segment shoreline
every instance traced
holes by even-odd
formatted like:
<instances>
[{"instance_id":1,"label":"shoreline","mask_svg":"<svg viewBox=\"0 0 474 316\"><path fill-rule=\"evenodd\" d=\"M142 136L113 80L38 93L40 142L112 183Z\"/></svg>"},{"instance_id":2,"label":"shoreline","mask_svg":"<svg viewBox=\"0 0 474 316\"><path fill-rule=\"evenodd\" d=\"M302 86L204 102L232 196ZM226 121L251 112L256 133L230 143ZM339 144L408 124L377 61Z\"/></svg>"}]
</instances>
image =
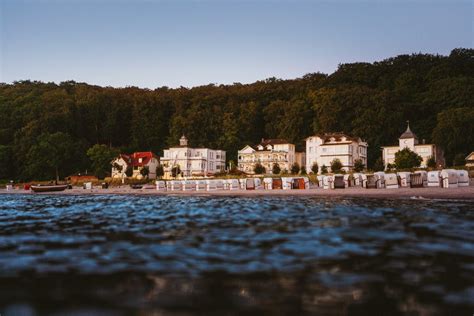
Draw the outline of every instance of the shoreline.
<instances>
[{"instance_id":1,"label":"shoreline","mask_svg":"<svg viewBox=\"0 0 474 316\"><path fill-rule=\"evenodd\" d=\"M21 194L44 195L106 195L110 194L121 195L173 196L203 196L207 197L220 196L253 197L278 196L304 196L327 197L352 197L404 199L408 198L413 199L434 199L467 200L474 201L474 185L469 187L449 188L439 188L435 187L415 188L381 189L366 189L358 187L339 189L325 190L321 188L313 188L301 190L226 190L204 191L158 191L155 189L132 189L129 187L112 187L107 189L97 188L90 189L76 188L58 192L51 192L37 193L20 189L8 190L4 189L0 189L0 194Z\"/></svg>"}]
</instances>

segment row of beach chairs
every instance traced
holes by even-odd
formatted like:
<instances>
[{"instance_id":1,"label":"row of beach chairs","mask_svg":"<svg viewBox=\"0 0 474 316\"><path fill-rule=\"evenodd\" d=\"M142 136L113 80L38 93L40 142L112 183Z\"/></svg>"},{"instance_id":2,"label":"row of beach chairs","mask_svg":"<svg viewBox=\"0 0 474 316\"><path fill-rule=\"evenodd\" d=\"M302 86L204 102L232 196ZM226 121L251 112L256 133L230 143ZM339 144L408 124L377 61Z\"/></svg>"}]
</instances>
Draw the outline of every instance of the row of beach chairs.
<instances>
[{"instance_id":1,"label":"row of beach chairs","mask_svg":"<svg viewBox=\"0 0 474 316\"><path fill-rule=\"evenodd\" d=\"M366 174L360 173L348 174L322 175L318 176L318 186L324 189L341 189L351 187L357 187L378 189L387 188L385 189L406 188L436 187L451 188L469 186L469 176L467 170L444 169L440 171L415 171L414 173L406 172L389 173L381 172L376 172L372 174Z\"/></svg>"},{"instance_id":2,"label":"row of beach chairs","mask_svg":"<svg viewBox=\"0 0 474 316\"><path fill-rule=\"evenodd\" d=\"M157 180L155 183L157 191L206 191L229 190L274 190L281 189L285 190L296 189L309 189L309 179L306 177L282 177L280 178L263 178L263 180L259 178L229 179L188 180L169 180L171 181Z\"/></svg>"}]
</instances>

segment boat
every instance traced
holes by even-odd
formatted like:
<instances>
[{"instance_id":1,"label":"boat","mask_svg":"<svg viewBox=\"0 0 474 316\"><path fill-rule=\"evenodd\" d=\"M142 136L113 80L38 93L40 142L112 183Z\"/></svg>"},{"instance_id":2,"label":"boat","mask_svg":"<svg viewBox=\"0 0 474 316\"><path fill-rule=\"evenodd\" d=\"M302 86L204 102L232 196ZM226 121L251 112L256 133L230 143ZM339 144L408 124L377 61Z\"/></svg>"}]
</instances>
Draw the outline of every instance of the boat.
<instances>
[{"instance_id":1,"label":"boat","mask_svg":"<svg viewBox=\"0 0 474 316\"><path fill-rule=\"evenodd\" d=\"M67 184L61 185L52 184L50 185L31 185L30 187L32 191L37 192L48 192L63 191L68 188L68 185Z\"/></svg>"}]
</instances>

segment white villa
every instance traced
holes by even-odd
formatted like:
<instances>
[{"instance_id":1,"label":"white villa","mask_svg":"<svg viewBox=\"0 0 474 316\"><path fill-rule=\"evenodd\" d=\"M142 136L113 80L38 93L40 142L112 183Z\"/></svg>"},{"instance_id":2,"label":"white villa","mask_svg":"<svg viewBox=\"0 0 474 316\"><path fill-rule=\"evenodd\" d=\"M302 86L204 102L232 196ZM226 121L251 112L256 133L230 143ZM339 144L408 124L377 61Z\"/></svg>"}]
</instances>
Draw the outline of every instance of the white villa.
<instances>
[{"instance_id":1,"label":"white villa","mask_svg":"<svg viewBox=\"0 0 474 316\"><path fill-rule=\"evenodd\" d=\"M278 163L281 171L285 170L290 171L292 166L295 162L302 163L303 162L304 153L295 153L295 145L290 143L286 140L282 139L262 139L260 143L254 146L247 145L242 149L238 151L238 169L246 173L253 174L255 165L258 163L262 164L265 168L267 173L271 173L273 168L274 163ZM300 161L297 160L298 157Z\"/></svg>"},{"instance_id":2,"label":"white villa","mask_svg":"<svg viewBox=\"0 0 474 316\"><path fill-rule=\"evenodd\" d=\"M225 170L226 152L222 150L215 150L207 148L192 148L188 146L188 139L183 135L179 141L179 146L175 146L164 150L164 156L160 160L164 167L165 177L170 177L172 168L176 166L180 168L182 175L186 177L197 176L208 176Z\"/></svg>"},{"instance_id":3,"label":"white villa","mask_svg":"<svg viewBox=\"0 0 474 316\"><path fill-rule=\"evenodd\" d=\"M129 166L133 168L133 172L132 177L139 179L143 178L141 171L144 167L148 167L149 171L148 178L151 179L156 179L156 169L159 164L159 157L151 152L136 152L130 155L125 154L121 154L111 162L112 166L112 178L117 178L122 179L126 178L126 171Z\"/></svg>"},{"instance_id":4,"label":"white villa","mask_svg":"<svg viewBox=\"0 0 474 316\"><path fill-rule=\"evenodd\" d=\"M341 161L344 170L349 171L354 167L354 160L361 159L363 164L367 166L367 150L368 144L359 137L352 137L340 132L334 133L325 133L320 135L316 135L306 138L306 163L307 173L311 172L311 168L316 161L320 170L323 165L330 169L330 165L333 160L337 158Z\"/></svg>"},{"instance_id":5,"label":"white villa","mask_svg":"<svg viewBox=\"0 0 474 316\"><path fill-rule=\"evenodd\" d=\"M474 167L474 152L471 152L465 159L466 163L466 166L469 167Z\"/></svg>"},{"instance_id":6,"label":"white villa","mask_svg":"<svg viewBox=\"0 0 474 316\"><path fill-rule=\"evenodd\" d=\"M443 165L444 159L441 150L437 149L436 145L432 144L425 144L423 139L422 144L419 144L417 136L410 130L409 121L406 130L399 138L399 142L398 146L390 146L382 147L383 153L383 161L385 166L395 163L395 153L407 147L422 157L422 161L420 167L425 168L427 167L427 162L430 157L434 157L436 161L437 165Z\"/></svg>"}]
</instances>

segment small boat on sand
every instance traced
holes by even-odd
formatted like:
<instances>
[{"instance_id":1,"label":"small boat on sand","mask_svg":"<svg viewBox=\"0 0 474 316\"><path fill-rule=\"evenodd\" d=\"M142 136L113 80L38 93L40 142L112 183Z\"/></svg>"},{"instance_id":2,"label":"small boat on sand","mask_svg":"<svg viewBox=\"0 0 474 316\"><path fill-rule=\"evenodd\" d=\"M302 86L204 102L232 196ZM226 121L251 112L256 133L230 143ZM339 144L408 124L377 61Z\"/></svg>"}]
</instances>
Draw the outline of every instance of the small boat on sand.
<instances>
[{"instance_id":1,"label":"small boat on sand","mask_svg":"<svg viewBox=\"0 0 474 316\"><path fill-rule=\"evenodd\" d=\"M31 185L31 190L35 192L48 192L63 191L68 188L68 185L67 184L61 185L52 184L50 185Z\"/></svg>"}]
</instances>

